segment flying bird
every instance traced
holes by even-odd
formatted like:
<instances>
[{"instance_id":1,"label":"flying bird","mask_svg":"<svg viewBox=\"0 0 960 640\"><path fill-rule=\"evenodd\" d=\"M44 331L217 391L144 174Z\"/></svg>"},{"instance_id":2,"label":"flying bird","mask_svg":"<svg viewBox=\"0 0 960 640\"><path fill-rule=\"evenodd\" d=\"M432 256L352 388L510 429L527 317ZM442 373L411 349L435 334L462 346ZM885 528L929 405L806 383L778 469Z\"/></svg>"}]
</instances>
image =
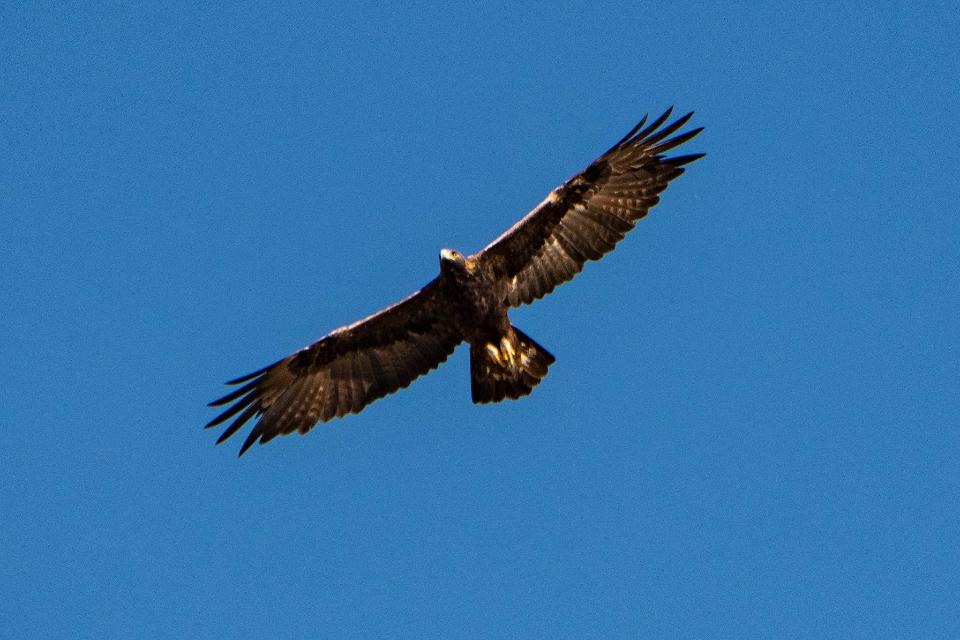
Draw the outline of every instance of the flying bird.
<instances>
[{"instance_id":1,"label":"flying bird","mask_svg":"<svg viewBox=\"0 0 960 640\"><path fill-rule=\"evenodd\" d=\"M460 343L469 342L472 401L479 404L524 397L544 378L556 358L509 321L508 309L539 299L580 272L587 261L597 260L610 251L659 200L659 194L703 153L668 157L663 154L700 134L702 127L675 135L691 118L692 112L666 125L673 108L646 126L647 115L629 133L585 169L555 189L526 216L481 251L469 257L448 248L439 251L440 275L409 297L355 323L343 327L271 365L226 383L240 386L209 406L231 405L206 426L213 427L233 419L216 443L224 442L255 417L256 421L240 450L240 456L256 441L263 445L278 436L297 432L305 435L315 424L360 411L368 404L402 388L442 364Z\"/></svg>"}]
</instances>

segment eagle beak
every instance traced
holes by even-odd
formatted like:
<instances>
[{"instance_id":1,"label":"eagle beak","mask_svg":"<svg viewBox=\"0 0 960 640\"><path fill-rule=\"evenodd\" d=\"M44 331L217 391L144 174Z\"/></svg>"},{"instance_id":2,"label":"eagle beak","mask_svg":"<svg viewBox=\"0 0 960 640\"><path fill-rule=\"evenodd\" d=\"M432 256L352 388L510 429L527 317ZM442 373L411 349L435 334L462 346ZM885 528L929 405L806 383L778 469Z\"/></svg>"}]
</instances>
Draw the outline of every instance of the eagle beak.
<instances>
[{"instance_id":1,"label":"eagle beak","mask_svg":"<svg viewBox=\"0 0 960 640\"><path fill-rule=\"evenodd\" d=\"M455 251L448 249L443 249L440 253L440 260L442 265L455 266L459 268L464 268L466 265L466 260L463 255Z\"/></svg>"}]
</instances>

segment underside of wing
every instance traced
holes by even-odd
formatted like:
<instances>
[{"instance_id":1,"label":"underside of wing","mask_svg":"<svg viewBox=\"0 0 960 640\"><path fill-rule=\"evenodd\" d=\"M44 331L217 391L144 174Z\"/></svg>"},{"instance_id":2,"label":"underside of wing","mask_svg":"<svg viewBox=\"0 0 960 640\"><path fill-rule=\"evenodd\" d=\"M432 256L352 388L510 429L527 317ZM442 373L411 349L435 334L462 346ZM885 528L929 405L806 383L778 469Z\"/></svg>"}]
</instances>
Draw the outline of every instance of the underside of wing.
<instances>
[{"instance_id":1,"label":"underside of wing","mask_svg":"<svg viewBox=\"0 0 960 640\"><path fill-rule=\"evenodd\" d=\"M409 385L413 380L435 368L449 356L463 338L444 314L447 310L443 293L438 281L434 280L424 288L400 302L356 323L336 330L316 342L265 368L227 383L239 386L236 390L214 402L210 406L231 405L206 426L213 427L234 418L218 440L218 444L229 438L251 419L257 420L241 449L240 456L257 440L263 444L278 436L295 432L306 433L317 423L358 411L373 401Z\"/></svg>"},{"instance_id":2,"label":"underside of wing","mask_svg":"<svg viewBox=\"0 0 960 640\"><path fill-rule=\"evenodd\" d=\"M513 306L531 302L545 295L580 272L587 261L598 259L611 250L659 200L659 195L672 180L683 173L685 165L703 156L699 154L665 157L664 153L686 142L701 132L701 128L674 135L692 117L692 112L663 127L671 114L670 109L645 128L646 116L620 141L583 171L556 189L536 208L481 252L481 259L486 260L498 277L506 301Z\"/></svg>"}]
</instances>

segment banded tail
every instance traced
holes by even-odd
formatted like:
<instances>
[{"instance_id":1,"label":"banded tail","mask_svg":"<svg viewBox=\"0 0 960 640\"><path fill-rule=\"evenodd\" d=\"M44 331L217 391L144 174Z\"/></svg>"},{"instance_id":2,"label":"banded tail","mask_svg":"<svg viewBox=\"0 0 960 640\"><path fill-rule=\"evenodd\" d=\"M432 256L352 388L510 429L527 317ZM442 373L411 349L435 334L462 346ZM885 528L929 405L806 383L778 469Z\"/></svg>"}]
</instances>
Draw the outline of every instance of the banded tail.
<instances>
[{"instance_id":1,"label":"banded tail","mask_svg":"<svg viewBox=\"0 0 960 640\"><path fill-rule=\"evenodd\" d=\"M511 327L509 334L502 337L498 343L471 344L471 377L472 399L474 403L484 403L497 402L506 398L515 399L529 394L532 390L547 374L548 368L556 360L551 354L517 328Z\"/></svg>"}]
</instances>

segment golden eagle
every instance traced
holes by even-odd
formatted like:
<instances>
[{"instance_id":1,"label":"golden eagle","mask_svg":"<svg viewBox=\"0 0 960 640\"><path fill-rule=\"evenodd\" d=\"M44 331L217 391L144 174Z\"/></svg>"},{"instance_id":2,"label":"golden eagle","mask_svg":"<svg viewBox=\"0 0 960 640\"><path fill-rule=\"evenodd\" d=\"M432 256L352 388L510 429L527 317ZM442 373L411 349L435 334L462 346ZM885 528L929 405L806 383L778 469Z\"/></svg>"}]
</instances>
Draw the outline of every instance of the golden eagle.
<instances>
[{"instance_id":1,"label":"golden eagle","mask_svg":"<svg viewBox=\"0 0 960 640\"><path fill-rule=\"evenodd\" d=\"M440 274L419 291L377 313L334 332L269 366L226 383L241 386L209 406L232 405L206 425L211 428L235 417L216 443L226 440L252 418L259 417L239 452L241 456L256 440L263 444L279 435L308 432L316 423L360 411L373 401L407 386L415 379L440 365L464 340L470 344L472 401L479 404L526 396L545 376L555 357L509 322L508 308L535 301L579 273L587 261L601 259L655 205L669 182L684 172L683 166L703 156L698 154L669 157L662 155L699 134L702 127L672 137L694 114L690 113L664 127L673 109L669 109L646 127L646 115L628 134L584 170L554 190L535 209L483 250L469 257L445 248L440 253Z\"/></svg>"}]
</instances>

